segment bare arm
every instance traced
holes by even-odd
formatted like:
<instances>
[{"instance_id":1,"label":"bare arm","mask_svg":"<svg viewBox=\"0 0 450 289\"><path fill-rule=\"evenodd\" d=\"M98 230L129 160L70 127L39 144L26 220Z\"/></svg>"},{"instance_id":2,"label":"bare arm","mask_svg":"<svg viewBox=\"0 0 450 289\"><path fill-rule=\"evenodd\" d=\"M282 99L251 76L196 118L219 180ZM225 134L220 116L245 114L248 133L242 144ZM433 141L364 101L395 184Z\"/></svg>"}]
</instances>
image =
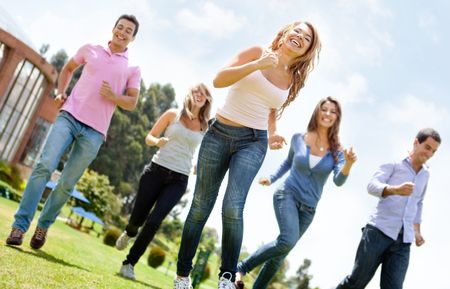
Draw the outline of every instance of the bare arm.
<instances>
[{"instance_id":1,"label":"bare arm","mask_svg":"<svg viewBox=\"0 0 450 289\"><path fill-rule=\"evenodd\" d=\"M227 87L233 84L249 74L257 70L262 70L267 68L274 67L278 64L278 57L275 53L271 52L266 52L260 47L255 46L242 51L236 56L231 60L229 64L220 70L214 79L213 82L214 87L219 88Z\"/></svg>"},{"instance_id":2,"label":"bare arm","mask_svg":"<svg viewBox=\"0 0 450 289\"><path fill-rule=\"evenodd\" d=\"M59 108L63 105L67 98L66 91L69 84L73 76L74 71L78 68L79 68L80 64L76 63L72 57L63 67L59 75L58 81L57 94L57 95L54 100L57 107Z\"/></svg>"},{"instance_id":3,"label":"bare arm","mask_svg":"<svg viewBox=\"0 0 450 289\"><path fill-rule=\"evenodd\" d=\"M131 111L131 110L135 109L139 95L139 89L133 88L128 88L126 91L126 95L119 95L114 93L111 88L108 82L105 81L104 80L100 89L100 95L111 101L123 109Z\"/></svg>"},{"instance_id":4,"label":"bare arm","mask_svg":"<svg viewBox=\"0 0 450 289\"><path fill-rule=\"evenodd\" d=\"M269 112L268 122L269 148L273 150L277 149L281 149L287 142L283 136L278 135L277 131L276 122L276 118L277 118L275 109L271 109L270 114Z\"/></svg>"},{"instance_id":5,"label":"bare arm","mask_svg":"<svg viewBox=\"0 0 450 289\"><path fill-rule=\"evenodd\" d=\"M149 132L145 139L146 144L150 146L156 146L161 147L165 145L169 140L168 138L164 137L159 137L161 134L169 125L175 118L178 112L174 109L170 109L165 112L157 121Z\"/></svg>"}]
</instances>

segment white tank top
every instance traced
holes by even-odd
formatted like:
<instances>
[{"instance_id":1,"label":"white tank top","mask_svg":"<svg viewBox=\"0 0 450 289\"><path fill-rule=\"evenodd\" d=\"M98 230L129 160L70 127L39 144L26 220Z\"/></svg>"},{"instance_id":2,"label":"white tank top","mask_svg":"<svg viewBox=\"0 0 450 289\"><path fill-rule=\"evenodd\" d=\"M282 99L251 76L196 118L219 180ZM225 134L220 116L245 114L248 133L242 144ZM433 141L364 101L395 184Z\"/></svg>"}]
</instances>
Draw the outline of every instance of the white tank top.
<instances>
[{"instance_id":1,"label":"white tank top","mask_svg":"<svg viewBox=\"0 0 450 289\"><path fill-rule=\"evenodd\" d=\"M176 172L186 175L189 175L193 165L192 162L193 156L197 147L203 138L204 132L193 131L187 128L181 123L180 118L181 113L178 114L175 119L166 129L164 135L166 137L170 140L153 155L152 162Z\"/></svg>"},{"instance_id":2,"label":"white tank top","mask_svg":"<svg viewBox=\"0 0 450 289\"><path fill-rule=\"evenodd\" d=\"M267 130L268 124L268 116L271 108L279 109L288 97L289 89L285 90L279 88L266 79L261 70L257 70L241 79L231 86L226 99L224 106L217 111L218 114L232 121L250 128L263 130Z\"/></svg>"},{"instance_id":3,"label":"white tank top","mask_svg":"<svg viewBox=\"0 0 450 289\"><path fill-rule=\"evenodd\" d=\"M311 169L315 167L321 160L323 157L310 154L309 157L309 164Z\"/></svg>"}]
</instances>

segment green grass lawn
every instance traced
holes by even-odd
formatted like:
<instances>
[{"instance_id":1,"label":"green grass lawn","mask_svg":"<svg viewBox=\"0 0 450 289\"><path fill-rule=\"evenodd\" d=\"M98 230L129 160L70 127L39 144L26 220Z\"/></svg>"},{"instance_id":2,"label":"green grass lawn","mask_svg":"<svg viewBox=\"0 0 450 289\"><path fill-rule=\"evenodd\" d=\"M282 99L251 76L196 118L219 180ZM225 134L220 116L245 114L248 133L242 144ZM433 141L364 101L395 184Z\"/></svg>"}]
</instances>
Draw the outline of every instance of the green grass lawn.
<instances>
[{"instance_id":1,"label":"green grass lawn","mask_svg":"<svg viewBox=\"0 0 450 289\"><path fill-rule=\"evenodd\" d=\"M118 251L112 247L104 245L101 238L75 230L59 220L50 228L45 246L39 250L32 249L28 244L36 225L36 219L32 224L29 231L25 236L24 243L18 247L6 245L5 241L9 233L14 213L18 207L18 203L0 197L0 288L66 288L143 288L160 289L173 288L172 281L175 274L175 260L167 260L159 269L153 269L146 264L146 253L135 267L136 281L124 279L117 274L128 251ZM217 288L217 258L213 258L211 278L200 287L202 289ZM67 212L66 208L63 213Z\"/></svg>"}]
</instances>

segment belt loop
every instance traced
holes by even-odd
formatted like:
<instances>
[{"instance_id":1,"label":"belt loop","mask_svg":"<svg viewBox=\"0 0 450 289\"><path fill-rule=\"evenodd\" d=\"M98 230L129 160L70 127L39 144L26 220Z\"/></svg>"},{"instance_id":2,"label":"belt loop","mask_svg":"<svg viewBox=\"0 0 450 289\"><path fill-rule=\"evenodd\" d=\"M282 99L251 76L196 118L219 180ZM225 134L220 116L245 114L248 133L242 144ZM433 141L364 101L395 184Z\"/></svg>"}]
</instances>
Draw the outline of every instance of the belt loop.
<instances>
[{"instance_id":1,"label":"belt loop","mask_svg":"<svg viewBox=\"0 0 450 289\"><path fill-rule=\"evenodd\" d=\"M252 129L253 135L253 140L256 141L257 139L257 133L256 129Z\"/></svg>"},{"instance_id":2,"label":"belt loop","mask_svg":"<svg viewBox=\"0 0 450 289\"><path fill-rule=\"evenodd\" d=\"M211 118L208 122L208 128L212 127L212 125L216 122L216 118L214 117L215 118Z\"/></svg>"}]
</instances>

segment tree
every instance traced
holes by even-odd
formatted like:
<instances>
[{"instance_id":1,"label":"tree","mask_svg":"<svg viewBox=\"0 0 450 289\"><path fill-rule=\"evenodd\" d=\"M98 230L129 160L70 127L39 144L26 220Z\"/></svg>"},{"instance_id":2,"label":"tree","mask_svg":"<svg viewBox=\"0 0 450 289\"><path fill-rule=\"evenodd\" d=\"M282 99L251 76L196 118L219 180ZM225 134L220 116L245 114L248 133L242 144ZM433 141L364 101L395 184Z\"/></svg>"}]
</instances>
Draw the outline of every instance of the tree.
<instances>
[{"instance_id":1,"label":"tree","mask_svg":"<svg viewBox=\"0 0 450 289\"><path fill-rule=\"evenodd\" d=\"M40 55L44 57L45 55L48 51L50 47L50 45L48 44L42 44L39 50Z\"/></svg>"},{"instance_id":2,"label":"tree","mask_svg":"<svg viewBox=\"0 0 450 289\"><path fill-rule=\"evenodd\" d=\"M296 273L296 276L291 278L288 283L290 284L289 288L304 289L313 289L309 287L309 283L313 276L308 274L308 270L311 264L311 260L307 259L304 259L302 264L299 268ZM315 289L319 289L317 286Z\"/></svg>"},{"instance_id":3,"label":"tree","mask_svg":"<svg viewBox=\"0 0 450 289\"><path fill-rule=\"evenodd\" d=\"M110 185L108 177L91 170L86 170L76 186L76 189L83 193L90 202L90 204L83 203L81 206L86 210L94 212L98 217L109 223L114 223L115 216L119 215L120 209L120 201L113 192L114 187Z\"/></svg>"},{"instance_id":4,"label":"tree","mask_svg":"<svg viewBox=\"0 0 450 289\"><path fill-rule=\"evenodd\" d=\"M69 58L65 50L64 49L60 49L51 57L50 62L55 68L59 74ZM69 96L74 86L79 79L81 75L83 68L83 66L81 67L75 71L69 84L66 93Z\"/></svg>"}]
</instances>

